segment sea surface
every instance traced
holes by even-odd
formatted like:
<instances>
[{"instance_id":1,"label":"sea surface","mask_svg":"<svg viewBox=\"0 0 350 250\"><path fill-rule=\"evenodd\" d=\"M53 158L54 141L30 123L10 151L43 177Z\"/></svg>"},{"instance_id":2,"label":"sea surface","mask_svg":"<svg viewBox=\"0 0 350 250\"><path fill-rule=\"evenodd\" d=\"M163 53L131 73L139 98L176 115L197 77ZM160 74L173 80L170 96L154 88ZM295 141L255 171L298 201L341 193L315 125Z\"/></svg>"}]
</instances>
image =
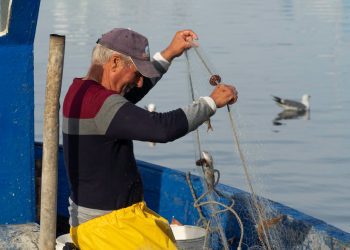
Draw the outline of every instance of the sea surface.
<instances>
[{"instance_id":1,"label":"sea surface","mask_svg":"<svg viewBox=\"0 0 350 250\"><path fill-rule=\"evenodd\" d=\"M159 52L168 45L177 30L191 28L198 34L201 52L211 69L220 75L224 81L235 85L239 93L239 101L231 107L240 142L256 194L285 204L329 223L350 233L350 44L350 0L242 0L238 1L226 0L217 1L169 0L126 1L116 0L95 1L91 0L61 0L57 1L42 1L35 42L35 136L38 141L42 141L43 115L49 39L49 34L56 33L66 36L66 50L61 101L73 78L85 75L89 66L91 50L100 35L115 27L126 27L137 31L149 37L151 53ZM160 113L190 104L189 71L193 80L195 97L209 95L212 89L208 82L209 75L193 51L188 51L190 69L184 56L175 59L170 69L150 94L138 104L143 107L153 102ZM205 124L200 131L200 146L214 157L214 166L221 171L221 182L246 190L248 186L233 137L233 131L226 108L221 108L211 120L214 130L208 132ZM171 143L153 145L147 142L135 142L135 152L138 159L185 171L196 172L195 161L198 157L198 143L191 134ZM272 101L272 95L299 100L303 94L311 95L311 108L309 113L292 119L276 119L282 110Z\"/></svg>"}]
</instances>

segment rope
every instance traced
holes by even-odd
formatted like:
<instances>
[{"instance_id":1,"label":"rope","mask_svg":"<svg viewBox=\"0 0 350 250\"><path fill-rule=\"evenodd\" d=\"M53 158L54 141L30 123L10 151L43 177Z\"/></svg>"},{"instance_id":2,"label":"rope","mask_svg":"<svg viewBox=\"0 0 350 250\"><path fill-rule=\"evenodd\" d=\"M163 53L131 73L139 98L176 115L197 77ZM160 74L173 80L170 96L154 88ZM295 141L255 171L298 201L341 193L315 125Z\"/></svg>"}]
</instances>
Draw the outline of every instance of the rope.
<instances>
[{"instance_id":1,"label":"rope","mask_svg":"<svg viewBox=\"0 0 350 250\"><path fill-rule=\"evenodd\" d=\"M239 224L240 230L240 238L239 242L238 247L237 249L241 249L242 244L244 235L244 227L242 222L238 214L233 208L234 204L234 200L231 198L232 202L230 206L228 206L220 202L214 201L213 200L202 202L198 202L202 199L212 191L216 191L215 186L219 183L219 179L216 181L214 187L210 190L208 190L204 193L198 198L196 198L196 195L190 178L190 174L189 171L186 175L186 178L191 191L192 195L194 199L194 206L199 212L200 217L200 221L206 221L205 217L203 215L201 208L201 206L210 205L218 205L224 207L225 209L217 211L214 211L212 217L214 217L219 214L224 212L229 211L235 216ZM206 223L206 230L205 245L203 246L206 246L207 242L207 235L209 234L210 228L210 221ZM219 193L216 194L220 195Z\"/></svg>"},{"instance_id":2,"label":"rope","mask_svg":"<svg viewBox=\"0 0 350 250\"><path fill-rule=\"evenodd\" d=\"M192 184L190 177L190 173L188 172L186 175L186 179L191 192L192 196L195 202L197 199L197 197ZM200 207L196 207L197 210L199 214L200 219L198 220L197 225L199 225L201 221L205 227L208 223Z\"/></svg>"},{"instance_id":3,"label":"rope","mask_svg":"<svg viewBox=\"0 0 350 250\"><path fill-rule=\"evenodd\" d=\"M221 212L229 210L236 218L239 224L240 230L240 234L241 234L239 242L237 249L241 249L242 244L243 240L244 231L243 228L243 224L239 216L235 210L230 206L230 207L222 203L215 201L208 201L204 202L196 204L196 206L202 206L210 204L215 204L221 206L222 206L226 209L224 210L222 210L215 213L223 213Z\"/></svg>"},{"instance_id":4,"label":"rope","mask_svg":"<svg viewBox=\"0 0 350 250\"><path fill-rule=\"evenodd\" d=\"M187 67L188 77L190 89L191 97L193 103L195 100L193 84L191 73L191 69L190 62L189 60L187 51L185 51L186 63ZM201 151L201 147L199 131L200 130L196 129L195 136L196 140L196 144L198 147L198 154L200 157ZM204 170L202 167L202 171L204 175Z\"/></svg>"},{"instance_id":5,"label":"rope","mask_svg":"<svg viewBox=\"0 0 350 250\"><path fill-rule=\"evenodd\" d=\"M263 222L267 219L265 219L261 210L261 207L258 202L256 194L253 188L252 183L248 170L247 164L242 149L241 149L238 135L236 126L234 122L232 113L230 111L229 106L227 106L233 132L235 144L239 153L240 158L243 165L243 169L248 183L249 189L252 195L252 199L258 215L259 223L256 223L262 225L263 234L266 242L262 242L263 244L265 243L267 248L267 249L271 250L272 249L269 242L269 236L265 227L264 223Z\"/></svg>"},{"instance_id":6,"label":"rope","mask_svg":"<svg viewBox=\"0 0 350 250\"><path fill-rule=\"evenodd\" d=\"M203 54L199 51L199 47L197 46L193 46L194 49L197 55L205 67L209 73L210 75L214 75L214 71L213 73L210 68L206 62L201 54Z\"/></svg>"},{"instance_id":7,"label":"rope","mask_svg":"<svg viewBox=\"0 0 350 250\"><path fill-rule=\"evenodd\" d=\"M189 60L188 55L186 50L185 52L186 60L187 64L187 68L188 76L190 87L191 94L192 100L193 102L195 99L194 95L194 91L193 84L191 74L191 69ZM228 250L229 248L227 244L227 241L225 233L220 223L218 217L217 219L215 215L214 219L215 219L217 224L220 231L220 234L222 238L223 243L225 250ZM196 133L196 137L198 148L199 156L201 153L201 147L200 140L199 131L197 128ZM202 166L202 170L203 176L205 176L205 172L203 164ZM215 208L213 207L212 208L215 212Z\"/></svg>"},{"instance_id":8,"label":"rope","mask_svg":"<svg viewBox=\"0 0 350 250\"><path fill-rule=\"evenodd\" d=\"M239 155L241 161L243 166L245 176L247 180L249 189L252 195L253 202L255 207L257 211L258 217L259 222L255 224L261 224L262 226L264 236L266 245L268 250L272 249L269 242L270 241L269 236L263 222L265 221L263 214L261 210L258 202L257 197L253 188L251 179L249 174L248 171L247 163L242 150L240 146L239 137L238 138L237 128L235 124L231 110L229 105L227 105L227 109L230 122L233 133L233 141L235 142ZM207 64L197 46L193 46L194 49L197 55L210 75L214 74ZM186 57L188 61L187 55L186 53Z\"/></svg>"}]
</instances>

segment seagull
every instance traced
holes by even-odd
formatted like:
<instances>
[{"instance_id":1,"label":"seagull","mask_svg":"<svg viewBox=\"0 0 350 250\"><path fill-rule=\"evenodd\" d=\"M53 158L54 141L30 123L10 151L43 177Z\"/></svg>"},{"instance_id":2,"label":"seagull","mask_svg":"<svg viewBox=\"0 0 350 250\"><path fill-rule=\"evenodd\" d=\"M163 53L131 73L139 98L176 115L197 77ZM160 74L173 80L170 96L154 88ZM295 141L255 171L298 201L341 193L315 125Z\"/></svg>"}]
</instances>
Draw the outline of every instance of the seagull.
<instances>
[{"instance_id":1,"label":"seagull","mask_svg":"<svg viewBox=\"0 0 350 250\"><path fill-rule=\"evenodd\" d=\"M149 104L144 107L144 108L150 112L155 112L156 110L156 105L152 103Z\"/></svg>"},{"instance_id":2,"label":"seagull","mask_svg":"<svg viewBox=\"0 0 350 250\"><path fill-rule=\"evenodd\" d=\"M273 98L277 105L281 107L285 110L304 111L308 111L310 108L309 100L311 95L305 94L302 96L301 102L292 100L285 99L275 96L273 96Z\"/></svg>"}]
</instances>

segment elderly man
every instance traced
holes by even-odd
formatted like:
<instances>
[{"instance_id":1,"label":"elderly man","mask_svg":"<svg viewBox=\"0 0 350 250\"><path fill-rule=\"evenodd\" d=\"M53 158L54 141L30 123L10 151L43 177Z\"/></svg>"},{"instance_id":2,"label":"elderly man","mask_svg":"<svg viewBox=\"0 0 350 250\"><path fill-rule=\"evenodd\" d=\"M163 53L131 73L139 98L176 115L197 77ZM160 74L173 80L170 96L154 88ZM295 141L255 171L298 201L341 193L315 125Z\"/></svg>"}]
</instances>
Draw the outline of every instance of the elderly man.
<instances>
[{"instance_id":1,"label":"elderly man","mask_svg":"<svg viewBox=\"0 0 350 250\"><path fill-rule=\"evenodd\" d=\"M236 102L238 94L232 85L219 84L209 96L203 97L186 107L163 113L150 112L134 104L145 96L167 70L172 60L180 55L192 45L192 41L198 37L191 29L177 32L170 44L166 49L150 58L148 40L143 35L128 29L117 28L101 36L93 50L91 65L86 77L74 79L65 97L63 108L63 142L65 159L71 190L69 211L70 215L71 235L75 244L81 249L176 249L175 241L167 221L148 208L143 199L143 187L141 178L137 168L133 150L133 140L160 142L169 142L181 137L195 129L214 114L217 108Z\"/></svg>"}]
</instances>

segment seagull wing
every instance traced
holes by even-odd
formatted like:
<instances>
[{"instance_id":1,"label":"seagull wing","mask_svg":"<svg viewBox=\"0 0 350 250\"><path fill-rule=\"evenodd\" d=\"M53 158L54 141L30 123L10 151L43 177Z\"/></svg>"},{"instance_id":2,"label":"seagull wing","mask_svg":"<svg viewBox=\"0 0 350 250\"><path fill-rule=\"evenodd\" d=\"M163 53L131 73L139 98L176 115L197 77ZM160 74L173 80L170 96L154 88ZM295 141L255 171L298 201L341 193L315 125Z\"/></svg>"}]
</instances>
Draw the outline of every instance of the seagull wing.
<instances>
[{"instance_id":1,"label":"seagull wing","mask_svg":"<svg viewBox=\"0 0 350 250\"><path fill-rule=\"evenodd\" d=\"M273 96L274 101L280 106L285 109L288 110L306 110L306 106L303 104L299 102L293 100L283 99L279 97Z\"/></svg>"}]
</instances>

